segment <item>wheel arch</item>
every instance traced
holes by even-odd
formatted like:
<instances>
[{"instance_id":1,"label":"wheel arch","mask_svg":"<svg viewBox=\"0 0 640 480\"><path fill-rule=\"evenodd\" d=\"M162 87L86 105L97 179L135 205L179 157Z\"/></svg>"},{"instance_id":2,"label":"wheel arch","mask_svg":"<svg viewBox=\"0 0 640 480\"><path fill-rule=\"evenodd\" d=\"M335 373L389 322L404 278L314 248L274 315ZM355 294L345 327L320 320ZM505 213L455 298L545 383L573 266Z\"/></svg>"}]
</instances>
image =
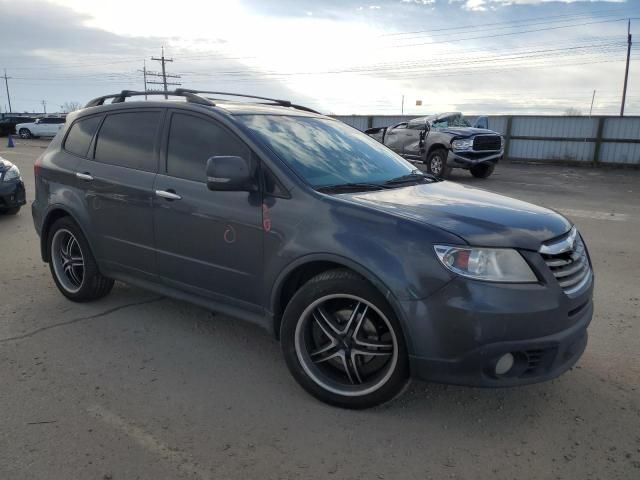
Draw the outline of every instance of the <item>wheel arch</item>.
<instances>
[{"instance_id":1,"label":"wheel arch","mask_svg":"<svg viewBox=\"0 0 640 480\"><path fill-rule=\"evenodd\" d=\"M80 229L87 242L88 242L92 252L94 251L90 238L81 224L72 212L64 206L54 204L46 214L42 223L42 227L40 233L40 244L42 260L48 263L50 259L49 256L48 247L47 249L49 235L51 227L59 218L69 217Z\"/></svg>"},{"instance_id":2,"label":"wheel arch","mask_svg":"<svg viewBox=\"0 0 640 480\"><path fill-rule=\"evenodd\" d=\"M447 146L442 143L435 143L429 147L426 153L425 161L425 163L428 158L429 155L434 151L440 149L447 151L450 149Z\"/></svg>"},{"instance_id":3,"label":"wheel arch","mask_svg":"<svg viewBox=\"0 0 640 480\"><path fill-rule=\"evenodd\" d=\"M390 305L402 327L406 344L411 345L406 335L406 331L404 319L398 301L390 290L379 277L365 267L347 258L336 255L326 254L312 254L300 258L292 262L279 274L271 292L270 305L273 316L273 330L275 337L279 339L282 316L287 305L297 290L309 280L324 271L341 268L351 270L362 277L381 293Z\"/></svg>"}]
</instances>

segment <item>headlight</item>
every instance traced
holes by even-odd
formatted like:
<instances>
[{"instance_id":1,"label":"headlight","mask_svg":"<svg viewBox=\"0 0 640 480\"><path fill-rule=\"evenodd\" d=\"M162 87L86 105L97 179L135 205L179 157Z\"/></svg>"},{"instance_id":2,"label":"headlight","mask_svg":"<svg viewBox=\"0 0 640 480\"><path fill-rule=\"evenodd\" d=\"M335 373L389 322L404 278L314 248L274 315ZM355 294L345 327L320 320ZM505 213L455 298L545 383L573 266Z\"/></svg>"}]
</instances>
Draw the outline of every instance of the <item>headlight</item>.
<instances>
[{"instance_id":1,"label":"headlight","mask_svg":"<svg viewBox=\"0 0 640 480\"><path fill-rule=\"evenodd\" d=\"M459 139L455 140L452 142L452 146L453 150L458 151L463 151L472 150L473 148L473 139L471 138L469 139Z\"/></svg>"},{"instance_id":2,"label":"headlight","mask_svg":"<svg viewBox=\"0 0 640 480\"><path fill-rule=\"evenodd\" d=\"M9 170L5 171L3 178L4 181L8 181L20 178L20 172L18 168L15 165L11 167L10 166Z\"/></svg>"},{"instance_id":3,"label":"headlight","mask_svg":"<svg viewBox=\"0 0 640 480\"><path fill-rule=\"evenodd\" d=\"M475 279L494 282L537 282L536 276L522 256L514 249L490 248L458 247L451 246L436 245L434 250L442 264L448 269L456 274Z\"/></svg>"}]
</instances>

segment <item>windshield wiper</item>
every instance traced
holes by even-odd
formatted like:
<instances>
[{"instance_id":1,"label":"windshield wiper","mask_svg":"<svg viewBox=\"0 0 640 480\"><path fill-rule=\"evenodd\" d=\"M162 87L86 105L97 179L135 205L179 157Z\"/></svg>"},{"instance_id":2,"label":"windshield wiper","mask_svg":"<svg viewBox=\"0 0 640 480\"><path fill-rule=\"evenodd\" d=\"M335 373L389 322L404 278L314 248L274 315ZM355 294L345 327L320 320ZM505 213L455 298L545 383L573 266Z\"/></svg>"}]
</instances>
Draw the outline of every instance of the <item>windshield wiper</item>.
<instances>
[{"instance_id":1,"label":"windshield wiper","mask_svg":"<svg viewBox=\"0 0 640 480\"><path fill-rule=\"evenodd\" d=\"M317 191L324 192L349 191L368 190L380 190L390 188L382 184L361 182L351 182L347 183L321 186L316 188Z\"/></svg>"},{"instance_id":2,"label":"windshield wiper","mask_svg":"<svg viewBox=\"0 0 640 480\"><path fill-rule=\"evenodd\" d=\"M438 181L438 179L430 174L426 174L418 170L413 170L411 173L394 178L384 182L384 185L390 185L406 183L411 182L421 181L427 179L431 181Z\"/></svg>"}]
</instances>

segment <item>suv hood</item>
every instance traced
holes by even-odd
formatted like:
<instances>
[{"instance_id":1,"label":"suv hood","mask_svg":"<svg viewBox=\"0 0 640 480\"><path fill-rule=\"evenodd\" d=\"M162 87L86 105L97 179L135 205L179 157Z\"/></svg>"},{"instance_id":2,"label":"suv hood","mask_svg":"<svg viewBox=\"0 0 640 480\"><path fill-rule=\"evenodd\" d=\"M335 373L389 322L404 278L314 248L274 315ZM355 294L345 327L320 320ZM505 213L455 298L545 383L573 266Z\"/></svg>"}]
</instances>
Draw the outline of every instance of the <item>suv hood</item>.
<instances>
[{"instance_id":1,"label":"suv hood","mask_svg":"<svg viewBox=\"0 0 640 480\"><path fill-rule=\"evenodd\" d=\"M497 194L447 181L386 190L341 194L340 198L392 215L406 218L443 229L460 237L470 245L478 246L520 248L537 251L543 242L566 233L573 226L567 219L552 210Z\"/></svg>"},{"instance_id":2,"label":"suv hood","mask_svg":"<svg viewBox=\"0 0 640 480\"><path fill-rule=\"evenodd\" d=\"M483 129L470 127L449 127L435 130L439 132L457 136L467 137L475 135L488 135L486 134L495 135L500 135L493 131L487 129Z\"/></svg>"}]
</instances>

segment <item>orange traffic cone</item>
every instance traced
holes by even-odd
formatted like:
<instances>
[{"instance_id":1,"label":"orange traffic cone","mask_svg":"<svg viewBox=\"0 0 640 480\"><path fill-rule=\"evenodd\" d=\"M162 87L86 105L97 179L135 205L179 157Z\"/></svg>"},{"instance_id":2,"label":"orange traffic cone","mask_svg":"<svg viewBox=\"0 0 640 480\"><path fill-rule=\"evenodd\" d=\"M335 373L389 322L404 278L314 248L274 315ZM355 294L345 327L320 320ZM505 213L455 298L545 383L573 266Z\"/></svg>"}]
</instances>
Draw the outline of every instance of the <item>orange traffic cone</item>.
<instances>
[{"instance_id":1,"label":"orange traffic cone","mask_svg":"<svg viewBox=\"0 0 640 480\"><path fill-rule=\"evenodd\" d=\"M13 148L15 147L12 136L11 134L8 134L8 139L7 148Z\"/></svg>"}]
</instances>

